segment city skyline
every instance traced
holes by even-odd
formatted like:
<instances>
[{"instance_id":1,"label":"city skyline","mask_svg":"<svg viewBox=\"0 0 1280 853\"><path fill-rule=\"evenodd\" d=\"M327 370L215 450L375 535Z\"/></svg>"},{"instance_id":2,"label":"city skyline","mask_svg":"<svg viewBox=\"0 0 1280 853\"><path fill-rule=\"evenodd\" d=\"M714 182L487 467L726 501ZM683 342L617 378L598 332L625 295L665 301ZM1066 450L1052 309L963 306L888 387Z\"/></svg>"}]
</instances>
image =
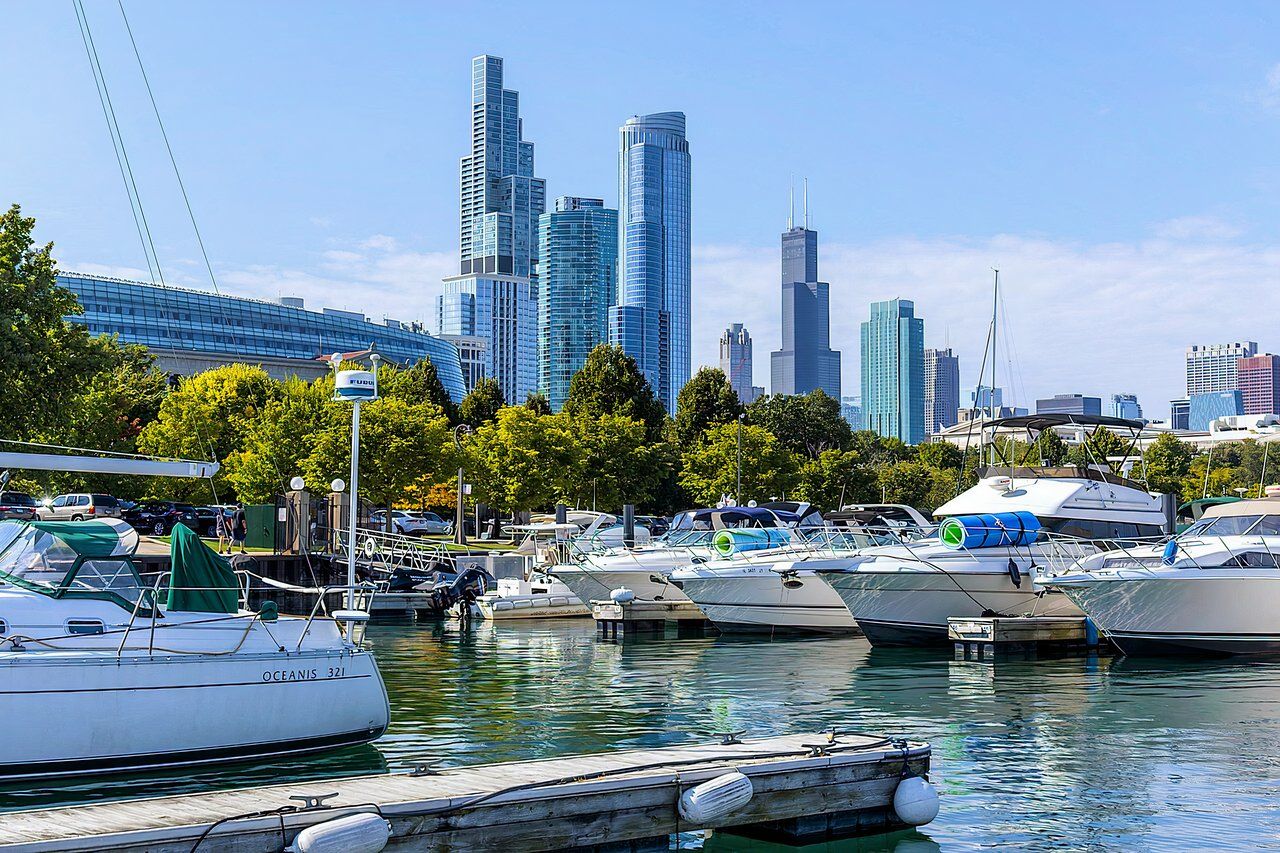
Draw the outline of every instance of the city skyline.
<instances>
[{"instance_id":1,"label":"city skyline","mask_svg":"<svg viewBox=\"0 0 1280 853\"><path fill-rule=\"evenodd\" d=\"M824 276L862 295L832 304L832 348L844 350L843 385L858 386L857 322L869 303L902 293L933 319L927 346L949 343L962 358L962 388L972 388L982 346L984 269L998 262L1010 282L1006 313L1016 347L1007 398L1021 405L1073 388L1105 399L1118 388L1138 394L1151 418L1182 393L1178 352L1195 341L1258 339L1262 352L1280 347L1216 294L1231 292L1243 303L1274 304L1277 201L1265 169L1280 88L1269 18L1227 13L1207 27L1183 13L1153 18L1138 8L1108 13L1108 28L1057 18L1062 38L1033 88L1052 90L1052 104L1028 106L1016 74L998 75L1030 60L1018 32L1032 30L1037 15L973 13L989 37L1013 48L990 60L932 34L907 52L924 82L958 105L950 120L978 129L991 113L963 108L966 86L1001 109L1005 156L997 157L985 132L937 148L937 130L895 76L885 48L855 36L855 51L835 51L819 33L809 54L816 91L797 95L766 50L749 62L713 60L682 37L629 78L611 71L585 82L532 35L559 28L585 46L613 25L607 17L574 21L570 12L512 14L520 38L486 34L488 43L454 44L413 9L394 16L355 16L322 9L307 21L308 47L284 37L298 22L271 9L249 10L273 51L235 45L229 22L214 7L188 6L180 14L140 1L131 15L224 292L271 298L294 294L328 304L432 322L439 279L458 270L457 147L469 117L455 101L469 55L487 50L517 66L529 137L539 141L540 170L556 195L575 191L614 203L617 125L629 114L677 106L687 114L701 157L694 188L692 365L715 364L718 332L735 321L753 330L758 373L777 342L775 232L758 196L784 193L790 172L810 173L816 195L857 200L823 214ZM38 221L42 239L56 239L62 267L146 278L87 69L62 60L81 48L71 14L15 4L4 47L41 74L43 92L7 95L45 139L39 158L14 139L0 148L0 180ZM162 154L108 14L91 8L105 64L171 281L206 288ZM818 140L797 142L779 130L819 102L835 106L836 137L865 168L848 169L843 151ZM1154 50L1159 79L1127 57L1122 44L1153 26L1172 41L1198 44L1203 55ZM354 27L379 49L353 57L348 83L326 71L314 44L348 44ZM1140 155L1121 144L1137 122L1162 126L1169 144ZM1232 157L1203 162L1199 178L1179 169L1201 146L1233 138ZM876 33L900 33L913 16L865 9L860 15ZM287 109L275 108L295 79L330 81L323 102L301 91ZM940 34L956 28L967 14L935 9ZM710 43L757 38L732 21ZM1068 86L1129 73L1133 87ZM858 100L821 80L860 78ZM416 44L412 68L393 59L406 44ZM1069 122L1074 151L1052 141ZM1073 54L1107 59L1094 72ZM958 57L976 63L953 82ZM1045 306L1055 308L1054 324L1039 323ZM740 92L725 83L739 76L751 83ZM771 15L771 23L792 32L785 15ZM994 173L1005 188L987 193Z\"/></svg>"}]
</instances>

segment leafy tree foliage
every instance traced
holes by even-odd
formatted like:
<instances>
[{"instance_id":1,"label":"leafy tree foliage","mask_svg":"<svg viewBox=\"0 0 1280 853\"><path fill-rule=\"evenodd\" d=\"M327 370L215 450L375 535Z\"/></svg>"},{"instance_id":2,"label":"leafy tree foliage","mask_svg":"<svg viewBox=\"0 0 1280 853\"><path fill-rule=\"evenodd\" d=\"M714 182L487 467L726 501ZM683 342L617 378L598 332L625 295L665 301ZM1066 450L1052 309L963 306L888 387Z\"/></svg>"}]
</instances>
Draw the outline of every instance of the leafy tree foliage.
<instances>
[{"instance_id":1,"label":"leafy tree foliage","mask_svg":"<svg viewBox=\"0 0 1280 853\"><path fill-rule=\"evenodd\" d=\"M722 371L718 368L702 367L678 394L675 421L675 434L678 447L685 448L693 446L712 425L733 422L743 410L737 394Z\"/></svg>"},{"instance_id":2,"label":"leafy tree foliage","mask_svg":"<svg viewBox=\"0 0 1280 853\"><path fill-rule=\"evenodd\" d=\"M1060 467L1067 464L1070 459L1070 448L1055 429L1045 429L1035 439L1033 456L1038 464L1050 467Z\"/></svg>"},{"instance_id":3,"label":"leafy tree foliage","mask_svg":"<svg viewBox=\"0 0 1280 853\"><path fill-rule=\"evenodd\" d=\"M476 499L505 511L516 511L549 506L561 500L570 501L579 488L583 477L583 455L572 420L566 414L540 415L523 406L510 406L502 409L495 420L480 427L467 444L467 470L474 484Z\"/></svg>"},{"instance_id":4,"label":"leafy tree foliage","mask_svg":"<svg viewBox=\"0 0 1280 853\"><path fill-rule=\"evenodd\" d=\"M1085 441L1072 450L1072 459L1080 466L1099 465L1118 474L1122 463L1108 461L1108 457L1124 455L1128 449L1129 443L1123 440L1110 430L1098 427L1088 434Z\"/></svg>"},{"instance_id":5,"label":"leafy tree foliage","mask_svg":"<svg viewBox=\"0 0 1280 853\"><path fill-rule=\"evenodd\" d=\"M1142 470L1145 470L1146 484L1150 490L1162 493L1183 494L1183 483L1190 472L1192 461L1196 454L1193 448L1170 433L1163 433L1145 450Z\"/></svg>"},{"instance_id":6,"label":"leafy tree foliage","mask_svg":"<svg viewBox=\"0 0 1280 853\"><path fill-rule=\"evenodd\" d=\"M287 488L288 481L308 469L308 459L316 448L315 437L334 421L342 407L331 401L333 383L330 377L312 382L292 378L283 382L263 406L261 413L246 426L242 447L231 453L225 460L226 480L240 500L250 503L264 503ZM327 492L332 478L316 482L314 475L307 484L314 494Z\"/></svg>"},{"instance_id":7,"label":"leafy tree foliage","mask_svg":"<svg viewBox=\"0 0 1280 853\"><path fill-rule=\"evenodd\" d=\"M919 508L926 507L934 486L935 469L919 462L911 461L901 461L882 466L879 470L878 479L884 502L904 504Z\"/></svg>"},{"instance_id":8,"label":"leafy tree foliage","mask_svg":"<svg viewBox=\"0 0 1280 853\"><path fill-rule=\"evenodd\" d=\"M582 459L582 472L573 495L575 505L587 507L595 505L604 510L618 510L626 503L644 505L650 500L667 467L665 444L650 445L645 442L645 428L642 422L616 415L603 415L598 417L581 417L572 419L572 426L577 438Z\"/></svg>"},{"instance_id":9,"label":"leafy tree foliage","mask_svg":"<svg viewBox=\"0 0 1280 853\"><path fill-rule=\"evenodd\" d=\"M864 464L877 466L882 464L911 459L916 451L896 437L886 437L869 430L863 430L852 434L847 447L857 453Z\"/></svg>"},{"instance_id":10,"label":"leafy tree foliage","mask_svg":"<svg viewBox=\"0 0 1280 853\"><path fill-rule=\"evenodd\" d=\"M547 415L552 414L551 406L547 397L540 393L532 392L527 395L524 406L539 415Z\"/></svg>"},{"instance_id":11,"label":"leafy tree foliage","mask_svg":"<svg viewBox=\"0 0 1280 853\"><path fill-rule=\"evenodd\" d=\"M921 463L937 469L952 469L959 470L963 462L963 455L961 450L949 442L931 442L918 446L916 458Z\"/></svg>"},{"instance_id":12,"label":"leafy tree foliage","mask_svg":"<svg viewBox=\"0 0 1280 853\"><path fill-rule=\"evenodd\" d=\"M862 464L856 451L825 450L815 459L806 460L801 467L797 492L799 497L825 510L834 511L846 504L878 500L879 494L875 470Z\"/></svg>"},{"instance_id":13,"label":"leafy tree foliage","mask_svg":"<svg viewBox=\"0 0 1280 853\"><path fill-rule=\"evenodd\" d=\"M496 419L498 411L506 405L501 387L495 378L485 377L477 382L458 407L458 417L461 422L476 427Z\"/></svg>"},{"instance_id":14,"label":"leafy tree foliage","mask_svg":"<svg viewBox=\"0 0 1280 853\"><path fill-rule=\"evenodd\" d=\"M458 407L449 395L442 382L434 365L429 358L425 358L404 370L388 370L384 367L379 369L379 392L384 396L395 396L412 403L425 401L433 403L439 407L452 425L458 424Z\"/></svg>"},{"instance_id":15,"label":"leafy tree foliage","mask_svg":"<svg viewBox=\"0 0 1280 853\"><path fill-rule=\"evenodd\" d=\"M819 389L804 395L765 395L746 407L748 421L769 431L793 452L811 459L816 458L825 450L848 448L853 437L847 421L841 416L839 401L832 398Z\"/></svg>"},{"instance_id":16,"label":"leafy tree foliage","mask_svg":"<svg viewBox=\"0 0 1280 853\"><path fill-rule=\"evenodd\" d=\"M782 497L791 491L799 481L800 459L769 431L755 424L720 424L710 428L698 444L684 452L680 483L698 505L716 505L724 495L733 496L737 491L738 432L741 428L742 487L741 503L751 500L763 501Z\"/></svg>"},{"instance_id":17,"label":"leafy tree foliage","mask_svg":"<svg viewBox=\"0 0 1280 853\"><path fill-rule=\"evenodd\" d=\"M645 423L646 441L654 443L662 441L666 423L666 413L634 359L627 355L620 347L602 344L593 349L581 370L572 377L563 411L573 417L584 416L618 415Z\"/></svg>"}]
</instances>

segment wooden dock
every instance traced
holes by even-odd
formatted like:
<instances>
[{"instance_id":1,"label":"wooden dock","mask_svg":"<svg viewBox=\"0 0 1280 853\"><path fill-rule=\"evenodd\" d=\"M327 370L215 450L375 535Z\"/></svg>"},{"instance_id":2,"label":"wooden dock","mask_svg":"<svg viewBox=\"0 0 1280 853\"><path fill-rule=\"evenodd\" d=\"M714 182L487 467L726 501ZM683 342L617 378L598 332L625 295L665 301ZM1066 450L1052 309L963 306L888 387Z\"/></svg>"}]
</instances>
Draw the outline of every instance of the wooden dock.
<instances>
[{"instance_id":1,"label":"wooden dock","mask_svg":"<svg viewBox=\"0 0 1280 853\"><path fill-rule=\"evenodd\" d=\"M637 599L629 602L597 601L589 602L597 627L597 636L601 639L619 639L625 637L663 635L668 624L673 624L680 633L701 635L711 624L704 613L691 601L653 601Z\"/></svg>"},{"instance_id":2,"label":"wooden dock","mask_svg":"<svg viewBox=\"0 0 1280 853\"><path fill-rule=\"evenodd\" d=\"M710 824L800 841L890 830L904 826L892 809L894 793L904 775L928 773L930 746L864 735L820 733L782 736L741 742L730 736L717 742L401 774L356 777L267 787L29 811L0 815L0 852L114 851L120 853L190 853L200 836L216 824L198 849L207 853L276 853L302 829L352 813L379 811L392 825L391 850L436 851L666 850L669 834L701 828L681 819L676 803L688 788L735 770L749 777L755 793L747 803ZM324 801L319 809L303 806L306 799Z\"/></svg>"},{"instance_id":3,"label":"wooden dock","mask_svg":"<svg viewBox=\"0 0 1280 853\"><path fill-rule=\"evenodd\" d=\"M1051 655L1096 652L1105 644L1096 630L1084 617L1060 617L1035 616L1031 617L1011 617L951 618L948 623L948 637L953 643L957 660L992 660L1004 657L1034 657L1042 654Z\"/></svg>"}]
</instances>

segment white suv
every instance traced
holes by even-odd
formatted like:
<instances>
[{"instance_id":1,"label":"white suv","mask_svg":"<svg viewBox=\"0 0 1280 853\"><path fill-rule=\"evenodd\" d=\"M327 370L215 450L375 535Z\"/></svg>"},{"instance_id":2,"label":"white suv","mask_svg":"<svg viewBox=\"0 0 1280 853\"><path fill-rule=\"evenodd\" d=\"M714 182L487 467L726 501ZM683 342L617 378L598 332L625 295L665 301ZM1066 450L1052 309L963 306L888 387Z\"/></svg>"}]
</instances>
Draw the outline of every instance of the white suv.
<instances>
[{"instance_id":1,"label":"white suv","mask_svg":"<svg viewBox=\"0 0 1280 853\"><path fill-rule=\"evenodd\" d=\"M438 534L448 534L452 532L452 525L445 522L435 513L414 513L392 510L392 531L401 535L416 536ZM385 530L386 519L384 510L371 514L369 521L372 528L379 530Z\"/></svg>"},{"instance_id":2,"label":"white suv","mask_svg":"<svg viewBox=\"0 0 1280 853\"><path fill-rule=\"evenodd\" d=\"M77 521L104 518L122 518L121 506L115 497L103 494L75 493L56 496L49 505L37 508L37 515L42 520L66 520Z\"/></svg>"}]
</instances>

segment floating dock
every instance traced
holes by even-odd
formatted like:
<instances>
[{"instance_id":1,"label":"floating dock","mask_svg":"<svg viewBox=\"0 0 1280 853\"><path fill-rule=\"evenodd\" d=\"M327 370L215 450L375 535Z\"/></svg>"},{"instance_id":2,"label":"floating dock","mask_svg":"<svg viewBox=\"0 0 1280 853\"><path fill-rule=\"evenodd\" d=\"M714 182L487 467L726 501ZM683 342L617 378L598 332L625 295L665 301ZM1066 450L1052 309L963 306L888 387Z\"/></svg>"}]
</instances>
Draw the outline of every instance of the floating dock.
<instances>
[{"instance_id":1,"label":"floating dock","mask_svg":"<svg viewBox=\"0 0 1280 853\"><path fill-rule=\"evenodd\" d=\"M602 639L617 639L627 636L663 634L668 624L674 624L679 632L700 634L711 624L704 613L691 601L654 601L638 599L623 603L609 601L591 601L590 605L597 628L597 636Z\"/></svg>"},{"instance_id":2,"label":"floating dock","mask_svg":"<svg viewBox=\"0 0 1280 853\"><path fill-rule=\"evenodd\" d=\"M803 842L892 830L905 826L893 809L894 795L902 778L927 774L931 755L928 744L830 732L740 741L728 734L718 742L467 767L447 770L360 777L11 813L0 818L0 851L7 853L56 853L60 851L112 851L122 853L277 853L303 829L354 813L379 813L392 825L388 850L434 851L667 850L669 834L711 827L733 828L760 837ZM677 803L690 788L734 771L747 775L754 793L745 804L701 826L681 817Z\"/></svg>"},{"instance_id":3,"label":"floating dock","mask_svg":"<svg viewBox=\"0 0 1280 853\"><path fill-rule=\"evenodd\" d=\"M974 618L952 617L948 623L948 637L954 644L955 658L959 660L992 660L1004 657L1032 657L1040 655L1058 655L1096 652L1106 644L1092 625L1085 617L1061 617L1033 616L1029 617L988 617Z\"/></svg>"}]
</instances>

